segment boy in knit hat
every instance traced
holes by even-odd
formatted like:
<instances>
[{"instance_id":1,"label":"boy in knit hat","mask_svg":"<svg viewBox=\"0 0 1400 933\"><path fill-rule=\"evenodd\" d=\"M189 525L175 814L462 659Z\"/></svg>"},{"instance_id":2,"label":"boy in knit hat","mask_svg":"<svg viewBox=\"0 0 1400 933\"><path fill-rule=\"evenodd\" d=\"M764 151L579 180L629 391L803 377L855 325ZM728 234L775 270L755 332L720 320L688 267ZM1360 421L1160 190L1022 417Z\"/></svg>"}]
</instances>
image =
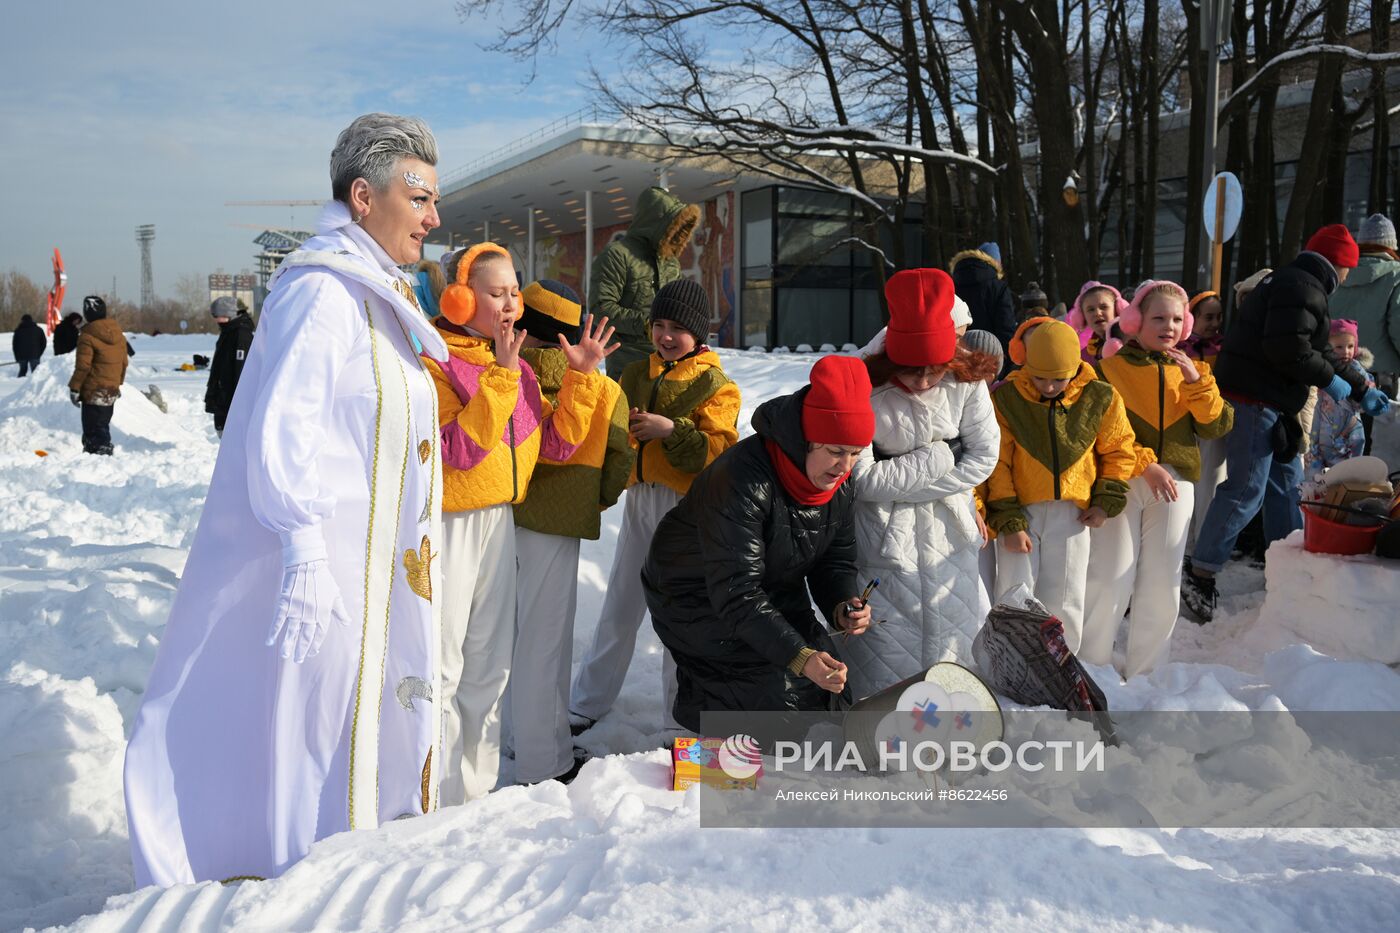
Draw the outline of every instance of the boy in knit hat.
<instances>
[{"instance_id":1,"label":"boy in knit hat","mask_svg":"<svg viewBox=\"0 0 1400 933\"><path fill-rule=\"evenodd\" d=\"M1131 599L1132 609L1122 674L1127 679L1163 663L1179 613L1181 569L1201 465L1198 439L1222 438L1233 426L1233 412L1218 391L1208 363L1193 360L1179 345L1194 326L1185 290L1171 281L1146 281L1137 288L1119 323L1128 341L1118 353L1100 362L1101 375L1121 394L1134 432L1138 461L1122 516L1093 530L1085 628L1079 656L1085 663L1111 664L1115 637Z\"/></svg>"},{"instance_id":2,"label":"boy in knit hat","mask_svg":"<svg viewBox=\"0 0 1400 933\"><path fill-rule=\"evenodd\" d=\"M510 723L517 781L528 784L556 778L566 782L574 776L583 759L575 755L567 720L581 539L599 539L602 511L614 505L625 487L635 456L629 442L627 401L615 381L604 379L602 397L593 409L586 435L571 455L559 459L542 450L524 501L514 505L517 566L517 631L510 672ZM579 296L564 283L546 279L531 283L520 293L525 307L516 327L528 333L520 357L532 367L545 400L556 405L569 363L557 344L560 336L576 344L583 336Z\"/></svg>"},{"instance_id":3,"label":"boy in knit hat","mask_svg":"<svg viewBox=\"0 0 1400 933\"><path fill-rule=\"evenodd\" d=\"M997 534L997 600L1022 583L1064 624L1066 644L1077 652L1081 641L1090 544L1089 531L1120 513L1125 506L1128 485L1137 462L1133 433L1121 398L1108 383L1097 380L1092 368L1081 360L1078 334L1066 323L1048 319L1024 335L1024 365L992 394L1001 436L999 460L988 482L987 523Z\"/></svg>"},{"instance_id":4,"label":"boy in knit hat","mask_svg":"<svg viewBox=\"0 0 1400 933\"><path fill-rule=\"evenodd\" d=\"M580 733L609 711L619 693L634 650L638 630L647 611L639 573L657 525L689 489L696 475L736 442L740 394L738 386L725 376L718 355L704 344L709 329L710 303L704 288L694 281L682 279L663 285L653 300L649 317L654 351L648 359L633 362L623 370L619 382L629 404L629 432L637 453L625 499L623 519L605 597L590 651L574 681L570 706L573 727ZM662 724L669 724L676 686L674 665L668 653L663 659L665 703Z\"/></svg>"}]
</instances>

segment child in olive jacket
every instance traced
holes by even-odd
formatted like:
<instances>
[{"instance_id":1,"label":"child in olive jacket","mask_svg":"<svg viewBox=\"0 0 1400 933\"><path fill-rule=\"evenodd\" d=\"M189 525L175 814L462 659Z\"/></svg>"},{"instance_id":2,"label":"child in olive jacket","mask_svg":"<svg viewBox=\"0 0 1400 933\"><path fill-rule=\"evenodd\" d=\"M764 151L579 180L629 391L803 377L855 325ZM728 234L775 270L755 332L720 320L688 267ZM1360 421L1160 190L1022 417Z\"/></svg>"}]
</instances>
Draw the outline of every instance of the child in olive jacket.
<instances>
[{"instance_id":1,"label":"child in olive jacket","mask_svg":"<svg viewBox=\"0 0 1400 933\"><path fill-rule=\"evenodd\" d=\"M638 631L647 612L640 575L657 524L685 495L696 475L737 441L737 421L740 404L739 387L725 376L718 356L703 343L709 330L710 312L708 296L699 284L684 278L661 287L651 305L651 334L655 353L625 367L619 381L630 406L629 431L638 452L626 494L623 518L605 598L590 651L574 682L570 709L579 732L604 715L616 701L632 656ZM665 701L662 724L670 724L676 686L674 665L668 653L663 660Z\"/></svg>"}]
</instances>

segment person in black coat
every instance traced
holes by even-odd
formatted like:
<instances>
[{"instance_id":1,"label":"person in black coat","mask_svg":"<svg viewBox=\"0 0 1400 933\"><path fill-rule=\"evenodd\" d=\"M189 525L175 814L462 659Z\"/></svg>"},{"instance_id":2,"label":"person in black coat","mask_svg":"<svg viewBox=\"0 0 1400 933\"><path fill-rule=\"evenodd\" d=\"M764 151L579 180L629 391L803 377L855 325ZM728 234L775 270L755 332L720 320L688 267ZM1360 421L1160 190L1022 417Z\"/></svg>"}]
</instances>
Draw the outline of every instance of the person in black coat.
<instances>
[{"instance_id":1,"label":"person in black coat","mask_svg":"<svg viewBox=\"0 0 1400 933\"><path fill-rule=\"evenodd\" d=\"M826 710L831 697L845 691L846 670L811 603L828 609L833 624L856 636L869 626L869 609L858 597L853 517L854 495L846 479L861 450L870 444L875 433L868 374L859 360L831 355L816 362L809 387L762 404L751 419L756 432L727 451L697 477L689 492L658 526L641 577L655 629L677 665L678 690L672 715L685 728L699 731L701 711Z\"/></svg>"},{"instance_id":2,"label":"person in black coat","mask_svg":"<svg viewBox=\"0 0 1400 933\"><path fill-rule=\"evenodd\" d=\"M1234 408L1234 427L1226 437L1226 479L1218 487L1201 526L1211 532L1198 540L1192 558L1192 572L1183 576L1182 602L1201 622L1211 622L1217 598L1214 577L1227 561L1239 533L1261 507L1266 542L1280 539L1302 525L1299 499L1302 437L1298 416L1309 396L1309 387L1314 385L1338 401L1353 399L1368 413L1382 414L1389 405L1384 393L1369 387L1357 371L1336 365L1328 342L1330 326L1328 297L1358 262L1359 250L1346 227L1335 223L1317 231L1294 261L1262 280L1246 299L1229 326L1214 371L1221 392Z\"/></svg>"},{"instance_id":3,"label":"person in black coat","mask_svg":"<svg viewBox=\"0 0 1400 933\"><path fill-rule=\"evenodd\" d=\"M55 329L53 336L53 350L55 356L63 355L74 351L77 345L79 334L83 321L83 317L78 311L67 314Z\"/></svg>"},{"instance_id":4,"label":"person in black coat","mask_svg":"<svg viewBox=\"0 0 1400 933\"><path fill-rule=\"evenodd\" d=\"M220 437L254 336L254 323L245 306L231 297L226 296L213 300L210 313L221 327L209 373L205 399L205 411L213 415L215 428Z\"/></svg>"},{"instance_id":5,"label":"person in black coat","mask_svg":"<svg viewBox=\"0 0 1400 933\"><path fill-rule=\"evenodd\" d=\"M40 359L47 348L48 340L44 331L33 319L31 315L24 314L14 333L12 340L12 348L15 359L19 365L18 376L24 377L36 370Z\"/></svg>"},{"instance_id":6,"label":"person in black coat","mask_svg":"<svg viewBox=\"0 0 1400 933\"><path fill-rule=\"evenodd\" d=\"M973 250L965 250L956 254L949 264L956 294L968 305L972 318L971 328L989 331L997 336L1005 354L1019 323L1016 311L1016 303L1010 289L1003 279L999 248L994 242L987 242Z\"/></svg>"}]
</instances>

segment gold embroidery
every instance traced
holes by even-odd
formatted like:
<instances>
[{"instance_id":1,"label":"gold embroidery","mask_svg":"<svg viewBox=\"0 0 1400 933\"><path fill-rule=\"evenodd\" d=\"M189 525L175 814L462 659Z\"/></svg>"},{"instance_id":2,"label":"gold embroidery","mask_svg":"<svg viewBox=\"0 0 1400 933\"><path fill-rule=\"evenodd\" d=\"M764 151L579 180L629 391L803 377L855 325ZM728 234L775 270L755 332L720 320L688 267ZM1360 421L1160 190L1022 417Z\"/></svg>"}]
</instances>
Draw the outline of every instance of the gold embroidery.
<instances>
[{"instance_id":1,"label":"gold embroidery","mask_svg":"<svg viewBox=\"0 0 1400 933\"><path fill-rule=\"evenodd\" d=\"M392 284L395 290L402 296L416 309L421 310L412 286L404 280L397 278L392 278Z\"/></svg>"},{"instance_id":2,"label":"gold embroidery","mask_svg":"<svg viewBox=\"0 0 1400 933\"><path fill-rule=\"evenodd\" d=\"M369 301L365 299L364 306L370 331L369 345L376 392L375 432L370 483L370 496L367 532L364 586L364 603L360 653L356 679L355 703L352 722L349 762L347 811L349 829L356 829L354 800L356 748L365 670L366 646L371 607L369 597L373 550L373 534L378 474L378 466L383 407L383 386L374 334L374 320Z\"/></svg>"},{"instance_id":3,"label":"gold embroidery","mask_svg":"<svg viewBox=\"0 0 1400 933\"><path fill-rule=\"evenodd\" d=\"M432 444L427 440L422 440L418 446L418 454L420 459L420 463L426 464L432 453Z\"/></svg>"},{"instance_id":4,"label":"gold embroidery","mask_svg":"<svg viewBox=\"0 0 1400 933\"><path fill-rule=\"evenodd\" d=\"M432 599L432 590L430 570L432 561L437 555L432 553L429 536L423 535L420 551L416 552L412 549L405 550L403 560L407 579L411 589L418 595L431 603Z\"/></svg>"},{"instance_id":5,"label":"gold embroidery","mask_svg":"<svg viewBox=\"0 0 1400 933\"><path fill-rule=\"evenodd\" d=\"M430 786L431 761L433 749L430 747L428 751L422 771L421 784L421 795L422 809L425 814L429 812L431 803Z\"/></svg>"}]
</instances>

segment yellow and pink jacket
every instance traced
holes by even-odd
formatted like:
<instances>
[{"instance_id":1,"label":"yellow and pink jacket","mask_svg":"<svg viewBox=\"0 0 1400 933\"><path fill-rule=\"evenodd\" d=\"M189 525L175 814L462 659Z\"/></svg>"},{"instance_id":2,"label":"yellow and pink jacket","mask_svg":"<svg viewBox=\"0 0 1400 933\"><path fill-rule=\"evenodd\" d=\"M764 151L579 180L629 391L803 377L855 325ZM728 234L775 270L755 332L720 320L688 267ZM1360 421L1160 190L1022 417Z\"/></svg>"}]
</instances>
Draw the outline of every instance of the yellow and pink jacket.
<instances>
[{"instance_id":1,"label":"yellow and pink jacket","mask_svg":"<svg viewBox=\"0 0 1400 933\"><path fill-rule=\"evenodd\" d=\"M424 357L438 390L440 435L443 467L443 511L464 511L523 501L535 466L541 455L556 462L568 460L587 437L594 410L603 400L605 376L568 371L563 377L556 405L543 398L534 370L522 358L518 373L497 365L490 341L456 332L439 317L438 323L449 348L449 358L444 364Z\"/></svg>"}]
</instances>

